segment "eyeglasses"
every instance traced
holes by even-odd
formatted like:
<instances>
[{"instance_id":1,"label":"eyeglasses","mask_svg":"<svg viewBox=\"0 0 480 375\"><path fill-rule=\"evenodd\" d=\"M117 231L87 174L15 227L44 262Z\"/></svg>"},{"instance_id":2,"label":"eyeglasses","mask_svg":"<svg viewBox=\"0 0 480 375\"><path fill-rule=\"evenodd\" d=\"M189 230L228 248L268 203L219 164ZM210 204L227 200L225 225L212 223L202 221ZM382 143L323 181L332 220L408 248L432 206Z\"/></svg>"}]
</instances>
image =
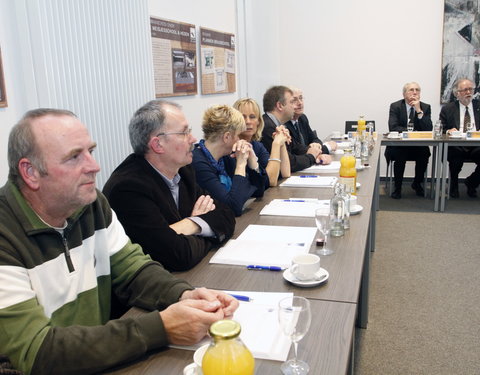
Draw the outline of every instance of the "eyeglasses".
<instances>
[{"instance_id":1,"label":"eyeglasses","mask_svg":"<svg viewBox=\"0 0 480 375\"><path fill-rule=\"evenodd\" d=\"M190 135L192 131L192 128L188 128L186 131L180 132L168 132L158 133L156 136L156 137L170 135L183 135L185 139L188 135Z\"/></svg>"},{"instance_id":2,"label":"eyeglasses","mask_svg":"<svg viewBox=\"0 0 480 375\"><path fill-rule=\"evenodd\" d=\"M299 102L303 102L304 101L304 97L301 95L302 96L294 97L292 98L292 102L295 104Z\"/></svg>"},{"instance_id":3,"label":"eyeglasses","mask_svg":"<svg viewBox=\"0 0 480 375\"><path fill-rule=\"evenodd\" d=\"M470 92L474 92L475 88L473 87L467 87L469 88L465 88L461 90L458 90L458 92L463 93Z\"/></svg>"}]
</instances>

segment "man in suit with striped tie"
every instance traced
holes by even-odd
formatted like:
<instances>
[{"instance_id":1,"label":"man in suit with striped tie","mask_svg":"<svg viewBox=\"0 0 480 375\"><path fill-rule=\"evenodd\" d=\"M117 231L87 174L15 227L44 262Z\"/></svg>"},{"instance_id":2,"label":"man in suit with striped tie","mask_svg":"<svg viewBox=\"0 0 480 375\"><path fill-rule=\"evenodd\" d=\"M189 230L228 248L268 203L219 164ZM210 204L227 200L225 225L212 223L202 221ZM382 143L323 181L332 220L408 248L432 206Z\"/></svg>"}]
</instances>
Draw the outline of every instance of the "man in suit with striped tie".
<instances>
[{"instance_id":1,"label":"man in suit with striped tie","mask_svg":"<svg viewBox=\"0 0 480 375\"><path fill-rule=\"evenodd\" d=\"M464 133L469 130L480 130L480 104L478 100L473 98L475 87L474 83L470 79L462 78L455 82L453 92L457 100L444 105L441 110L440 118L447 134L458 130ZM455 198L459 198L458 181L458 176L466 159L471 160L476 163L476 167L474 171L465 181L468 196L473 198L477 197L476 189L480 184L480 147L460 147L450 146L448 149L448 156L450 176L450 197Z\"/></svg>"}]
</instances>

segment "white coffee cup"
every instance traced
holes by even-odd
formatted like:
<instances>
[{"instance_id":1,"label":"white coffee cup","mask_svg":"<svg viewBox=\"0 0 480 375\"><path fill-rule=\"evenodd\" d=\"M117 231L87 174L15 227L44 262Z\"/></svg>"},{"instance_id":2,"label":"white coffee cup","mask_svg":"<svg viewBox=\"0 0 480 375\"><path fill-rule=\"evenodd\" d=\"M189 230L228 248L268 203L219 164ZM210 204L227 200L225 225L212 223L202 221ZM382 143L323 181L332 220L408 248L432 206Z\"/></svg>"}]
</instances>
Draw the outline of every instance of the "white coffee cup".
<instances>
[{"instance_id":1,"label":"white coffee cup","mask_svg":"<svg viewBox=\"0 0 480 375\"><path fill-rule=\"evenodd\" d=\"M299 280L304 281L312 280L315 278L315 274L319 271L320 267L320 256L313 254L303 254L295 256L292 260L292 264L290 268L290 272Z\"/></svg>"},{"instance_id":2,"label":"white coffee cup","mask_svg":"<svg viewBox=\"0 0 480 375\"><path fill-rule=\"evenodd\" d=\"M341 138L342 135L341 135L340 131L333 131L331 137L334 138Z\"/></svg>"},{"instance_id":3,"label":"white coffee cup","mask_svg":"<svg viewBox=\"0 0 480 375\"><path fill-rule=\"evenodd\" d=\"M454 137L460 137L462 136L462 132L457 130L458 131L451 131L450 134Z\"/></svg>"},{"instance_id":4,"label":"white coffee cup","mask_svg":"<svg viewBox=\"0 0 480 375\"><path fill-rule=\"evenodd\" d=\"M361 160L360 158L356 158L356 162L355 167L357 169L361 168L362 164Z\"/></svg>"}]
</instances>

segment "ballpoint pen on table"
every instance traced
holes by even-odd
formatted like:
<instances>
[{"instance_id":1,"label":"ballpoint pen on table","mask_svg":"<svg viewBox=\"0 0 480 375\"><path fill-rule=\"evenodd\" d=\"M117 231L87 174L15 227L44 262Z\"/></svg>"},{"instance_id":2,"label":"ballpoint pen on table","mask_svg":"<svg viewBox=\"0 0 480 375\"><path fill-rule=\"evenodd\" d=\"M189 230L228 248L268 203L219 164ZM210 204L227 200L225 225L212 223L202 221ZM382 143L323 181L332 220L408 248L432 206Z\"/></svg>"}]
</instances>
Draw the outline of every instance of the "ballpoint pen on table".
<instances>
[{"instance_id":1,"label":"ballpoint pen on table","mask_svg":"<svg viewBox=\"0 0 480 375\"><path fill-rule=\"evenodd\" d=\"M305 200L295 199L284 199L283 202L305 202Z\"/></svg>"},{"instance_id":2,"label":"ballpoint pen on table","mask_svg":"<svg viewBox=\"0 0 480 375\"><path fill-rule=\"evenodd\" d=\"M302 178L316 178L319 176L313 175L302 175L298 177Z\"/></svg>"},{"instance_id":3,"label":"ballpoint pen on table","mask_svg":"<svg viewBox=\"0 0 480 375\"><path fill-rule=\"evenodd\" d=\"M252 265L248 265L247 268L249 270L261 270L278 271L282 271L282 268L277 266L270 266Z\"/></svg>"},{"instance_id":4,"label":"ballpoint pen on table","mask_svg":"<svg viewBox=\"0 0 480 375\"><path fill-rule=\"evenodd\" d=\"M228 294L231 296L240 301L249 302L253 300L253 299L247 296L234 294Z\"/></svg>"}]
</instances>

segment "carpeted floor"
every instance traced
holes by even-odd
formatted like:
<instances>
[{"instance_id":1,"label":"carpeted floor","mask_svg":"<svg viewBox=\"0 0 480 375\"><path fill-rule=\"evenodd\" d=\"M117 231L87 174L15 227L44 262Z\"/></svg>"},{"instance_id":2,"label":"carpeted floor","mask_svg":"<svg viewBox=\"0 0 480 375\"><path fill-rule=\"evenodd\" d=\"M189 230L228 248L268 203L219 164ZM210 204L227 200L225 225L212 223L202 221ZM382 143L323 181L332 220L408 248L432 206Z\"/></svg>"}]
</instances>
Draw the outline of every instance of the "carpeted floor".
<instances>
[{"instance_id":1,"label":"carpeted floor","mask_svg":"<svg viewBox=\"0 0 480 375\"><path fill-rule=\"evenodd\" d=\"M372 254L368 329L356 331L355 373L359 375L430 374L480 374L480 215L480 199L468 198L461 188L461 199L450 200L444 213L433 212L433 201L416 197L408 184L403 189L401 200L394 200L382 194L377 219L376 252Z\"/></svg>"}]
</instances>

